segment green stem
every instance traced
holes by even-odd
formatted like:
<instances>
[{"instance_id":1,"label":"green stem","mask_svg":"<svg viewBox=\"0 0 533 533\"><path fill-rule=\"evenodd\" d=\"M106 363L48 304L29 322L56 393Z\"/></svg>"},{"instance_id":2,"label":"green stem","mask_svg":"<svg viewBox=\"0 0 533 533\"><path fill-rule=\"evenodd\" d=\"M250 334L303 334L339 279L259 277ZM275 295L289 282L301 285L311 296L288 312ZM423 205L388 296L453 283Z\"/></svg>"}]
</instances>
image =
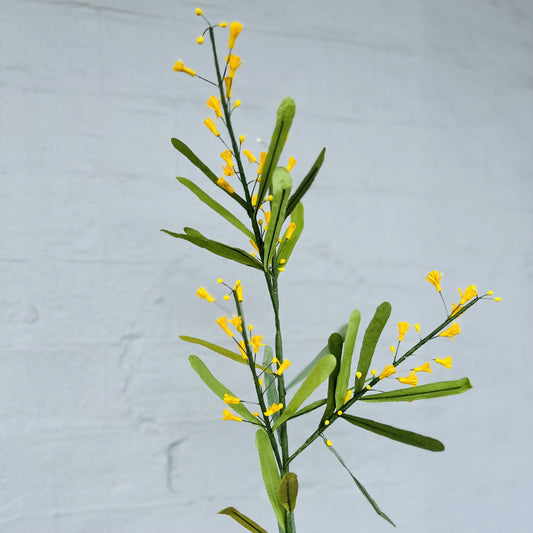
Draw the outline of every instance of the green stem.
<instances>
[{"instance_id":1,"label":"green stem","mask_svg":"<svg viewBox=\"0 0 533 533\"><path fill-rule=\"evenodd\" d=\"M473 301L463 307L457 312L450 316L440 325L429 334L421 340L396 361L393 363L395 368L420 348L429 341L437 337L439 333L482 298L476 297ZM328 427L324 425L320 427L311 435L305 441L288 459L288 463L291 462L311 444L342 415L339 415L335 412L329 419ZM369 391L365 388L354 395L343 407L345 411ZM375 377L367 384L372 388L380 381L380 377Z\"/></svg>"}]
</instances>

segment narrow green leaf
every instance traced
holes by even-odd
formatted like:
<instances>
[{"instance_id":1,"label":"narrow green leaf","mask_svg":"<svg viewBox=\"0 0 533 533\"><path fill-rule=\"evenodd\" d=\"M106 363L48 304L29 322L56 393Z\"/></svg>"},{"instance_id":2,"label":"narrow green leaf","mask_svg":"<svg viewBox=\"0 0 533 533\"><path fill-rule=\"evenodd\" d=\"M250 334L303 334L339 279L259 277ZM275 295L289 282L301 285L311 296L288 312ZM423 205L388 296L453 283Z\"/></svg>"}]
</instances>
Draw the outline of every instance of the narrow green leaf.
<instances>
[{"instance_id":1,"label":"narrow green leaf","mask_svg":"<svg viewBox=\"0 0 533 533\"><path fill-rule=\"evenodd\" d=\"M291 223L294 223L296 227L290 239L285 239L280 247L277 257L278 266L281 266L281 261L284 260L283 265L287 263L298 240L304 228L304 211L303 204L299 203L294 210L291 216Z\"/></svg>"},{"instance_id":2,"label":"narrow green leaf","mask_svg":"<svg viewBox=\"0 0 533 533\"><path fill-rule=\"evenodd\" d=\"M337 380L340 370L342 355L343 337L337 333L333 333L328 340L328 347L329 351L336 359L336 365L328 380L328 392L326 408L319 424L319 428L335 411L335 395Z\"/></svg>"},{"instance_id":3,"label":"narrow green leaf","mask_svg":"<svg viewBox=\"0 0 533 533\"><path fill-rule=\"evenodd\" d=\"M312 369L321 358L325 355L329 353L329 347L326 345L313 359L302 371L300 371L286 387L287 391L307 377ZM347 324L346 324L339 328L338 332L344 339L346 334L347 328Z\"/></svg>"},{"instance_id":4,"label":"narrow green leaf","mask_svg":"<svg viewBox=\"0 0 533 533\"><path fill-rule=\"evenodd\" d=\"M222 514L227 515L231 517L246 529L253 532L258 533L266 533L268 532L251 519L233 507L228 507L218 512L218 514Z\"/></svg>"},{"instance_id":5,"label":"narrow green leaf","mask_svg":"<svg viewBox=\"0 0 533 533\"><path fill-rule=\"evenodd\" d=\"M354 393L356 393L362 390L365 382L366 376L370 367L373 355L378 341L382 331L391 313L391 306L389 302L384 302L377 307L375 314L367 328L364 336L357 368L357 372L361 373L359 380L356 376Z\"/></svg>"},{"instance_id":6,"label":"narrow green leaf","mask_svg":"<svg viewBox=\"0 0 533 533\"><path fill-rule=\"evenodd\" d=\"M464 393L473 387L467 377L457 380L439 382L381 393L361 396L360 400L371 402L410 401L434 398Z\"/></svg>"},{"instance_id":7,"label":"narrow green leaf","mask_svg":"<svg viewBox=\"0 0 533 533\"><path fill-rule=\"evenodd\" d=\"M272 178L273 199L270 203L271 207L271 217L264 238L264 263L265 267L269 266L276 249L281 231L285 218L285 211L292 185L292 179L289 172L285 167L279 167L274 170Z\"/></svg>"},{"instance_id":8,"label":"narrow green leaf","mask_svg":"<svg viewBox=\"0 0 533 533\"><path fill-rule=\"evenodd\" d=\"M217 182L218 178L215 173L210 170L192 151L185 143L173 137L171 140L173 146L181 153L195 166L214 183L218 187ZM219 187L222 190L232 197L235 200L245 209L247 208L246 201L236 193L230 193Z\"/></svg>"},{"instance_id":9,"label":"narrow green leaf","mask_svg":"<svg viewBox=\"0 0 533 533\"><path fill-rule=\"evenodd\" d=\"M297 411L291 418L292 419L301 416L318 408L326 404L327 403L327 399L322 399L314 402Z\"/></svg>"},{"instance_id":10,"label":"narrow green leaf","mask_svg":"<svg viewBox=\"0 0 533 533\"><path fill-rule=\"evenodd\" d=\"M199 199L224 218L248 237L253 238L253 233L234 215L228 210L212 198L193 182L192 181L182 177L178 177L177 180L195 194Z\"/></svg>"},{"instance_id":11,"label":"narrow green leaf","mask_svg":"<svg viewBox=\"0 0 533 533\"><path fill-rule=\"evenodd\" d=\"M271 347L267 345L264 346L263 363L264 367L268 369L268 373L264 374L265 389L267 397L268 407L274 403L278 404L279 400L275 377L273 371L271 370L271 366L273 358L273 352ZM279 412L275 412L271 417L271 422L273 423L280 417Z\"/></svg>"},{"instance_id":12,"label":"narrow green leaf","mask_svg":"<svg viewBox=\"0 0 533 533\"><path fill-rule=\"evenodd\" d=\"M426 450L435 452L444 451L445 447L439 440L406 430L401 429L371 420L346 414L340 417L354 425L388 438L402 443L421 448Z\"/></svg>"},{"instance_id":13,"label":"narrow green leaf","mask_svg":"<svg viewBox=\"0 0 533 533\"><path fill-rule=\"evenodd\" d=\"M219 398L223 400L225 394L236 396L216 378L212 374L207 367L199 357L193 355L189 356L189 361L192 367L204 382ZM254 417L242 403L237 404L232 404L231 408L243 418L255 424L258 424L256 417Z\"/></svg>"},{"instance_id":14,"label":"narrow green leaf","mask_svg":"<svg viewBox=\"0 0 533 533\"><path fill-rule=\"evenodd\" d=\"M335 400L335 409L339 409L346 402L344 402L349 386L352 362L352 357L361 317L360 311L356 309L351 314L348 322L348 326L345 341L344 341L342 358L339 375L336 383Z\"/></svg>"},{"instance_id":15,"label":"narrow green leaf","mask_svg":"<svg viewBox=\"0 0 533 533\"><path fill-rule=\"evenodd\" d=\"M298 491L298 482L297 475L288 471L283 477L280 482L278 490L278 495L281 502L283 506L289 514L293 512L295 508Z\"/></svg>"},{"instance_id":16,"label":"narrow green leaf","mask_svg":"<svg viewBox=\"0 0 533 533\"><path fill-rule=\"evenodd\" d=\"M191 343L200 345L228 358L234 361L248 366L248 362L244 359L242 355L220 346L215 344L198 338L187 336L180 336L179 338L184 341ZM255 367L267 373L273 374L269 368L256 364Z\"/></svg>"},{"instance_id":17,"label":"narrow green leaf","mask_svg":"<svg viewBox=\"0 0 533 533\"><path fill-rule=\"evenodd\" d=\"M160 230L173 237L185 240L197 246L205 249L216 255L220 256L257 269L263 270L261 263L255 259L249 254L243 250L229 246L219 242L206 238L199 232L190 228L184 228L185 233L181 234L175 233L168 230Z\"/></svg>"},{"instance_id":18,"label":"narrow green leaf","mask_svg":"<svg viewBox=\"0 0 533 533\"><path fill-rule=\"evenodd\" d=\"M313 165L308 173L304 178L294 193L289 200L286 212L286 216L289 216L301 200L304 195L309 189L313 183L316 176L321 167L324 160L326 148L323 148Z\"/></svg>"},{"instance_id":19,"label":"narrow green leaf","mask_svg":"<svg viewBox=\"0 0 533 533\"><path fill-rule=\"evenodd\" d=\"M314 391L333 371L336 365L336 360L333 355L328 354L321 358L298 389L289 403L283 411L280 417L272 428L274 429L295 414L300 406Z\"/></svg>"},{"instance_id":20,"label":"narrow green leaf","mask_svg":"<svg viewBox=\"0 0 533 533\"><path fill-rule=\"evenodd\" d=\"M277 111L276 125L273 133L263 168L258 195L258 199L263 199L270 188L274 169L277 167L279 159L287 138L294 117L296 105L293 99L287 96L281 103ZM255 213L257 213L261 202L258 200Z\"/></svg>"},{"instance_id":21,"label":"narrow green leaf","mask_svg":"<svg viewBox=\"0 0 533 533\"><path fill-rule=\"evenodd\" d=\"M278 494L278 490L281 479L269 438L265 430L259 429L256 433L255 441L259 456L262 475L267 492L270 501L280 527L285 531L285 511Z\"/></svg>"},{"instance_id":22,"label":"narrow green leaf","mask_svg":"<svg viewBox=\"0 0 533 533\"><path fill-rule=\"evenodd\" d=\"M388 522L395 527L396 527L392 521L379 507L375 500L371 497L369 493L365 488L354 475L347 466L344 462L342 458L331 445L326 447L334 454L337 459L352 478L355 484L365 497L374 509L378 515L385 519Z\"/></svg>"}]
</instances>

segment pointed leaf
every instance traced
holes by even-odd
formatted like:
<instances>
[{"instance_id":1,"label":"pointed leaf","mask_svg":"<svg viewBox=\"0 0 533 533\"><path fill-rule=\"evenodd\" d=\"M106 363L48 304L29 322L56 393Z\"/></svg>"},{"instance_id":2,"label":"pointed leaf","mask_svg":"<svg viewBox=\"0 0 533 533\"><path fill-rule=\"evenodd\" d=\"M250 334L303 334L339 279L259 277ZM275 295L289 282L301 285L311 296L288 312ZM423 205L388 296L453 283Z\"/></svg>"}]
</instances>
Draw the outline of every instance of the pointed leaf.
<instances>
[{"instance_id":1,"label":"pointed leaf","mask_svg":"<svg viewBox=\"0 0 533 533\"><path fill-rule=\"evenodd\" d=\"M354 392L356 393L362 390L365 382L366 376L370 367L373 355L378 341L382 331L391 313L391 306L389 302L384 302L377 307L375 314L366 330L363 341L357 368L357 372L361 372L361 378L355 380L355 387Z\"/></svg>"},{"instance_id":2,"label":"pointed leaf","mask_svg":"<svg viewBox=\"0 0 533 533\"><path fill-rule=\"evenodd\" d=\"M207 367L199 357L193 355L189 356L189 361L192 367L204 382L219 398L223 400L225 394L236 396L232 392L213 376ZM243 418L255 424L258 424L257 418L253 416L243 404L239 403L240 404L232 404L231 408Z\"/></svg>"},{"instance_id":3,"label":"pointed leaf","mask_svg":"<svg viewBox=\"0 0 533 533\"><path fill-rule=\"evenodd\" d=\"M264 266L268 267L276 250L278 241L285 218L285 211L292 185L292 179L289 172L285 167L279 167L274 170L272 178L273 199L270 203L271 207L271 217L264 238Z\"/></svg>"},{"instance_id":4,"label":"pointed leaf","mask_svg":"<svg viewBox=\"0 0 533 533\"><path fill-rule=\"evenodd\" d=\"M336 359L336 365L328 380L328 392L326 408L319 424L319 428L335 411L335 395L337 380L339 374L342 356L343 337L337 333L333 333L328 340L328 347L329 351Z\"/></svg>"},{"instance_id":5,"label":"pointed leaf","mask_svg":"<svg viewBox=\"0 0 533 533\"><path fill-rule=\"evenodd\" d=\"M326 404L327 403L327 399L322 399L314 402L297 411L291 418L292 419L301 416L318 408Z\"/></svg>"},{"instance_id":6,"label":"pointed leaf","mask_svg":"<svg viewBox=\"0 0 533 533\"><path fill-rule=\"evenodd\" d=\"M242 355L220 346L210 342L200 339L194 337L186 336L180 336L179 338L184 341L200 345L241 364L248 366L248 362L244 359ZM256 368L266 372L272 374L271 370L260 365L256 364Z\"/></svg>"},{"instance_id":7,"label":"pointed leaf","mask_svg":"<svg viewBox=\"0 0 533 533\"><path fill-rule=\"evenodd\" d=\"M228 507L218 512L218 514L223 514L227 515L231 517L240 524L246 529L253 532L258 533L266 533L268 532L261 527L251 519L233 507Z\"/></svg>"},{"instance_id":8,"label":"pointed leaf","mask_svg":"<svg viewBox=\"0 0 533 533\"><path fill-rule=\"evenodd\" d=\"M280 527L285 531L285 510L279 498L278 491L279 485L281 480L275 458L268 435L263 429L259 429L256 434L255 441L259 456L262 475L267 492L270 501Z\"/></svg>"},{"instance_id":9,"label":"pointed leaf","mask_svg":"<svg viewBox=\"0 0 533 533\"><path fill-rule=\"evenodd\" d=\"M356 309L351 314L348 322L348 326L344 343L340 370L336 385L335 400L335 409L339 409L345 403L344 400L348 391L352 362L352 357L361 317L360 312Z\"/></svg>"},{"instance_id":10,"label":"pointed leaf","mask_svg":"<svg viewBox=\"0 0 533 533\"><path fill-rule=\"evenodd\" d=\"M278 164L279 159L287 138L295 113L295 101L291 98L287 96L281 103L277 111L277 116L276 125L271 140L263 168L258 195L258 199L262 200L266 196L267 190L270 189L273 173ZM257 213L261 202L258 200L255 213Z\"/></svg>"},{"instance_id":11,"label":"pointed leaf","mask_svg":"<svg viewBox=\"0 0 533 533\"><path fill-rule=\"evenodd\" d=\"M267 368L269 373L266 373L264 377L266 396L267 394L267 401L269 406L275 403L279 403L278 390L277 392L276 381L273 371L271 370L271 366L273 358L273 352L271 347L267 345L264 346L263 363L264 367ZM271 422L274 423L279 417L279 412L275 412L271 417Z\"/></svg>"},{"instance_id":12,"label":"pointed leaf","mask_svg":"<svg viewBox=\"0 0 533 533\"><path fill-rule=\"evenodd\" d=\"M185 240L197 246L205 249L216 255L220 256L257 269L263 270L261 263L255 259L249 254L243 250L229 246L219 242L206 238L199 232L190 228L184 228L185 233L181 234L175 233L168 230L160 230L173 237Z\"/></svg>"},{"instance_id":13,"label":"pointed leaf","mask_svg":"<svg viewBox=\"0 0 533 533\"><path fill-rule=\"evenodd\" d=\"M379 515L395 527L395 525L389 517L380 509L378 505L365 488L357 479L346 465L341 457L332 446L327 446L330 451L334 454L337 459L349 474L352 478L354 482L359 489L368 501L372 506L378 515Z\"/></svg>"},{"instance_id":14,"label":"pointed leaf","mask_svg":"<svg viewBox=\"0 0 533 533\"><path fill-rule=\"evenodd\" d=\"M323 163L325 154L326 148L323 148L307 175L304 178L294 193L289 200L286 212L286 216L289 216L301 200L304 195L308 190L311 186Z\"/></svg>"},{"instance_id":15,"label":"pointed leaf","mask_svg":"<svg viewBox=\"0 0 533 533\"><path fill-rule=\"evenodd\" d=\"M432 452L444 451L445 447L441 442L436 439L413 432L397 428L371 420L346 414L344 414L341 418L357 426L377 434L402 443L421 448Z\"/></svg>"},{"instance_id":16,"label":"pointed leaf","mask_svg":"<svg viewBox=\"0 0 533 533\"><path fill-rule=\"evenodd\" d=\"M325 355L329 353L329 347L325 346L313 359L286 387L287 390L291 388L301 381L307 377L312 369L321 358ZM347 324L346 324L339 328L338 332L344 339L346 334Z\"/></svg>"},{"instance_id":17,"label":"pointed leaf","mask_svg":"<svg viewBox=\"0 0 533 533\"><path fill-rule=\"evenodd\" d=\"M176 138L172 138L171 141L174 147L182 154L217 186L218 177L199 159L186 144ZM222 189L241 205L245 210L247 207L246 201L236 193L230 193Z\"/></svg>"},{"instance_id":18,"label":"pointed leaf","mask_svg":"<svg viewBox=\"0 0 533 533\"><path fill-rule=\"evenodd\" d=\"M304 228L304 211L303 204L299 203L294 210L291 216L291 221L296 226L290 239L285 239L279 249L277 256L278 267L287 263L298 240ZM280 262L284 259L284 263Z\"/></svg>"},{"instance_id":19,"label":"pointed leaf","mask_svg":"<svg viewBox=\"0 0 533 533\"><path fill-rule=\"evenodd\" d=\"M280 417L274 425L273 429L294 415L300 406L325 379L327 379L334 369L336 365L336 360L333 355L328 354L318 361L318 362L296 392L286 408L283 411Z\"/></svg>"},{"instance_id":20,"label":"pointed leaf","mask_svg":"<svg viewBox=\"0 0 533 533\"><path fill-rule=\"evenodd\" d=\"M212 198L193 182L192 181L182 177L178 177L177 180L181 183L197 196L199 199L224 218L248 237L253 238L253 233L234 215L224 207Z\"/></svg>"},{"instance_id":21,"label":"pointed leaf","mask_svg":"<svg viewBox=\"0 0 533 533\"><path fill-rule=\"evenodd\" d=\"M293 512L295 507L298 491L298 482L297 475L288 471L281 480L278 491L278 495L281 502L283 506L289 514Z\"/></svg>"},{"instance_id":22,"label":"pointed leaf","mask_svg":"<svg viewBox=\"0 0 533 533\"><path fill-rule=\"evenodd\" d=\"M410 401L434 398L459 394L473 388L468 378L463 378L458 380L439 382L381 393L361 396L360 400L371 402Z\"/></svg>"}]
</instances>

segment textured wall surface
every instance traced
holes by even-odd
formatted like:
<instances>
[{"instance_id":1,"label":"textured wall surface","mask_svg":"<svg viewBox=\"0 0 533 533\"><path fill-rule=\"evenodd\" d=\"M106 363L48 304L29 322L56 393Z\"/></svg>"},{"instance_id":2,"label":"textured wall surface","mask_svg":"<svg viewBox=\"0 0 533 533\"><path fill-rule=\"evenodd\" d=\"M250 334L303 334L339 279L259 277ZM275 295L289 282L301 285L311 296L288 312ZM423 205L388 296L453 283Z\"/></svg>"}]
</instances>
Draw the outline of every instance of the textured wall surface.
<instances>
[{"instance_id":1,"label":"textured wall surface","mask_svg":"<svg viewBox=\"0 0 533 533\"><path fill-rule=\"evenodd\" d=\"M238 532L241 526L215 512L232 504L272 531L276 530L260 477L251 427L220 421L222 405L200 382L185 359L192 349L177 340L181 333L227 342L213 320L223 312L194 296L197 286L204 285L222 300L215 278L244 281L248 319L271 340L272 319L261 276L159 233L160 228L196 227L207 235L246 247L240 236L230 231L173 179L182 175L211 186L169 143L170 136L182 138L217 169L221 147L203 126L210 85L170 70L177 58L212 78L209 47L194 44L204 27L191 2L182 0L0 0L0 530L7 533ZM424 276L431 269L441 269L448 302L455 301L456 288L476 283L480 291L494 289L504 300L482 303L460 321L464 332L452 342L444 339L431 345L417 361L452 355L452 370L436 369L430 380L470 377L475 389L462 396L403 405L363 406L361 414L439 438L448 446L445 453L431 455L337 423L328 434L339 452L402 532L529 532L532 466L531 303L533 280L533 6L530 0L344 0L333 3L297 0L210 1L201 6L212 21L239 19L246 25L235 50L243 60L234 91L243 103L235 122L256 153L255 137L270 138L277 104L288 94L296 98L297 114L286 153L299 161L292 174L299 180L324 145L328 156L316 184L306 197L306 228L281 283L286 355L296 371L323 346L329 334L358 306L365 325L379 302L391 300L394 310L376 357L376 367L387 362L399 319L420 323L426 331L442 317L442 304ZM298 531L392 531L371 509L330 453L318 442L293 464L301 485L297 514ZM247 375L211 353L195 350L236 391ZM300 424L293 435L293 447L303 439L305 430Z\"/></svg>"}]
</instances>

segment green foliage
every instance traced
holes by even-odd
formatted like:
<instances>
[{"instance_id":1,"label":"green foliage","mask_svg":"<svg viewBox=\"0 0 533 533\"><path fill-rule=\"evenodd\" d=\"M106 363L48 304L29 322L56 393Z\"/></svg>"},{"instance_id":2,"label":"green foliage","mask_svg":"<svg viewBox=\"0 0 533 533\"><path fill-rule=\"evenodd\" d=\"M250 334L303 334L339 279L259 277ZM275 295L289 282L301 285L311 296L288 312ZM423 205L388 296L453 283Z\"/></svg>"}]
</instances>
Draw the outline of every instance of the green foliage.
<instances>
[{"instance_id":1,"label":"green foliage","mask_svg":"<svg viewBox=\"0 0 533 533\"><path fill-rule=\"evenodd\" d=\"M298 482L297 475L288 471L282 478L278 489L278 493L279 499L282 504L286 510L289 514L293 512L295 508L298 491Z\"/></svg>"},{"instance_id":2,"label":"green foliage","mask_svg":"<svg viewBox=\"0 0 533 533\"><path fill-rule=\"evenodd\" d=\"M253 233L234 215L224 207L212 198L199 187L191 181L182 177L178 177L177 180L192 192L203 202L242 232L249 238L254 238Z\"/></svg>"},{"instance_id":3,"label":"green foliage","mask_svg":"<svg viewBox=\"0 0 533 533\"><path fill-rule=\"evenodd\" d=\"M328 341L328 346L329 352L336 358L336 365L328 380L328 388L327 405L321 420L319 426L323 425L324 421L328 419L335 411L335 395L337 380L341 366L343 341L343 337L337 333L330 334Z\"/></svg>"},{"instance_id":4,"label":"green foliage","mask_svg":"<svg viewBox=\"0 0 533 533\"><path fill-rule=\"evenodd\" d=\"M262 475L266 490L273 509L280 527L285 531L285 511L278 494L280 484L281 480L269 437L265 430L259 429L256 433L255 441L259 456Z\"/></svg>"},{"instance_id":5,"label":"green foliage","mask_svg":"<svg viewBox=\"0 0 533 533\"><path fill-rule=\"evenodd\" d=\"M391 305L387 302L383 302L376 310L375 314L365 332L357 368L357 372L361 372L361 377L355 381L355 391L356 393L362 390L374 353L378 341L382 331L391 313Z\"/></svg>"},{"instance_id":6,"label":"green foliage","mask_svg":"<svg viewBox=\"0 0 533 533\"><path fill-rule=\"evenodd\" d=\"M377 434L399 442L424 449L430 451L437 452L444 451L444 445L436 439L418 434L410 431L397 428L371 420L347 414L344 414L341 418L359 427Z\"/></svg>"},{"instance_id":7,"label":"green foliage","mask_svg":"<svg viewBox=\"0 0 533 533\"><path fill-rule=\"evenodd\" d=\"M300 406L314 391L333 371L336 365L336 360L333 355L328 354L321 358L298 389L289 403L283 411L273 428L275 428L294 415Z\"/></svg>"},{"instance_id":8,"label":"green foliage","mask_svg":"<svg viewBox=\"0 0 533 533\"><path fill-rule=\"evenodd\" d=\"M266 533L268 532L261 527L251 519L233 507L228 507L222 510L217 514L224 514L229 516L236 521L246 529L253 532L258 533Z\"/></svg>"},{"instance_id":9,"label":"green foliage","mask_svg":"<svg viewBox=\"0 0 533 533\"><path fill-rule=\"evenodd\" d=\"M303 204L299 203L296 207L291 215L291 220L296 226L296 227L290 239L285 239L277 254L277 263L279 267L284 259L286 264L287 263L298 240L304 228L304 211Z\"/></svg>"},{"instance_id":10,"label":"green foliage","mask_svg":"<svg viewBox=\"0 0 533 533\"><path fill-rule=\"evenodd\" d=\"M457 380L439 382L381 393L376 394L366 395L361 398L363 401L370 402L410 401L434 398L452 395L460 394L472 388L472 385L467 377Z\"/></svg>"}]
</instances>

